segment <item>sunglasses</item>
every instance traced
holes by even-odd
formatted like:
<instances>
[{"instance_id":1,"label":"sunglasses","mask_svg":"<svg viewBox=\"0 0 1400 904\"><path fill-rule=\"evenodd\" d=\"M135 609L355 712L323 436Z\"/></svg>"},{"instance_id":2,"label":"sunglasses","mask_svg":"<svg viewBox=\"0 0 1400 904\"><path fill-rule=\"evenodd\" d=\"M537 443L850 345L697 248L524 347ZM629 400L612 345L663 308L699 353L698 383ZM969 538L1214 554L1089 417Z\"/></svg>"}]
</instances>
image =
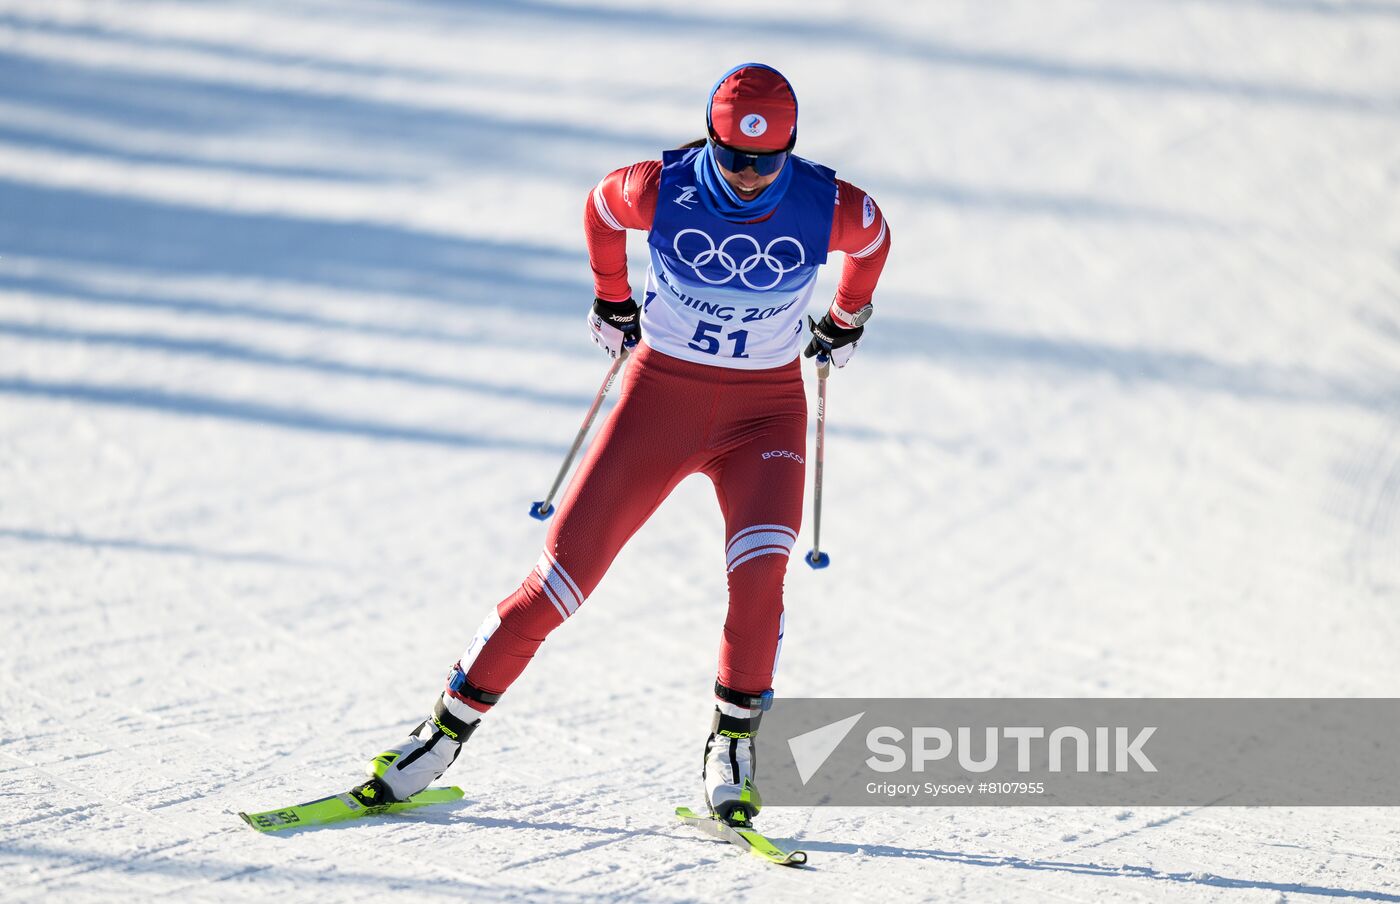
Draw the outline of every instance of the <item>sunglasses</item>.
<instances>
[{"instance_id":1,"label":"sunglasses","mask_svg":"<svg viewBox=\"0 0 1400 904\"><path fill-rule=\"evenodd\" d=\"M710 144L715 161L723 168L731 172L738 173L750 167L760 176L766 176L778 172L783 166L790 153L786 150L756 154L739 151L721 144L712 138Z\"/></svg>"}]
</instances>

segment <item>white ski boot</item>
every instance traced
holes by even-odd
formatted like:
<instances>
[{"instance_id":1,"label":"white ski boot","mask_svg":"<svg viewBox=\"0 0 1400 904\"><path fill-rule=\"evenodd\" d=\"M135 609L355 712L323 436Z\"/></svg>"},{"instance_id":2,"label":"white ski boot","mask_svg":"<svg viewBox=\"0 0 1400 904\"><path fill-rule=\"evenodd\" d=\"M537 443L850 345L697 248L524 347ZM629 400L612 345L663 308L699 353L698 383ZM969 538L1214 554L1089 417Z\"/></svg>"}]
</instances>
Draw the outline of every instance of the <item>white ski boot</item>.
<instances>
[{"instance_id":1,"label":"white ski boot","mask_svg":"<svg viewBox=\"0 0 1400 904\"><path fill-rule=\"evenodd\" d=\"M371 779L351 791L356 798L370 806L403 801L429 786L451 766L459 754L463 744L480 724L480 718L470 722L465 721L449 710L444 700L440 698L431 717L416 727L406 740L374 757L365 770Z\"/></svg>"},{"instance_id":2,"label":"white ski boot","mask_svg":"<svg viewBox=\"0 0 1400 904\"><path fill-rule=\"evenodd\" d=\"M705 744L703 777L711 814L733 825L748 825L761 809L762 801L754 782L756 763L755 737L765 704L771 699L771 692L761 696L741 694L716 683L717 702L710 735Z\"/></svg>"}]
</instances>

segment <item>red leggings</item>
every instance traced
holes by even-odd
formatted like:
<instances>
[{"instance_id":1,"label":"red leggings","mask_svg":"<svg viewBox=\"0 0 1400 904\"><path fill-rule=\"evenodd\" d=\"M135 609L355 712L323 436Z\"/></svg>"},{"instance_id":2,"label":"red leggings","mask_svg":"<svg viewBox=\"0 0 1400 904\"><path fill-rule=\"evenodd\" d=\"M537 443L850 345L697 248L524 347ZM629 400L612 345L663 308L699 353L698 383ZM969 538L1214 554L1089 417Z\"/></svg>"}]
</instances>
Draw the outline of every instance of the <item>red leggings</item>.
<instances>
[{"instance_id":1,"label":"red leggings","mask_svg":"<svg viewBox=\"0 0 1400 904\"><path fill-rule=\"evenodd\" d=\"M772 369L742 370L689 363L642 345L625 368L620 400L600 430L559 505L538 564L520 587L496 607L499 625L485 624L459 665L471 687L495 696L503 693L522 672L548 634L572 614L592 592L621 548L684 477L700 471L713 481L725 522L729 601L719 656L718 681L739 692L757 694L770 688L782 635L784 573L802 518L807 401L798 360ZM448 690L458 701L484 712L489 706Z\"/></svg>"}]
</instances>

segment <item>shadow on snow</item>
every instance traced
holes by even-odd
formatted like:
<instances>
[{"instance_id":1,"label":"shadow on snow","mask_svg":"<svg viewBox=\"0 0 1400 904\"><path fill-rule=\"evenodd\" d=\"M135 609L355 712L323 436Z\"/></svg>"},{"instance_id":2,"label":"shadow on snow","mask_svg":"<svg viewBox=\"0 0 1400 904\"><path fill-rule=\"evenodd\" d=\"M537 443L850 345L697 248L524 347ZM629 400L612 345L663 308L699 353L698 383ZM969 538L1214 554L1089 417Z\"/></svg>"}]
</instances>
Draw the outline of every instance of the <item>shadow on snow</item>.
<instances>
[{"instance_id":1,"label":"shadow on snow","mask_svg":"<svg viewBox=\"0 0 1400 904\"><path fill-rule=\"evenodd\" d=\"M939 861L981 867L1067 873L1108 878L1134 878L1166 882L1181 886L1191 885L1233 889L1252 889L1382 902L1400 902L1400 895L1370 890L1340 888L1299 883L1226 877L1204 872L1168 872L1149 867L1128 865L1114 866L1102 864L988 855L938 850L910 849L887 845L847 844L806 840L801 846L808 851L827 851L889 858Z\"/></svg>"}]
</instances>

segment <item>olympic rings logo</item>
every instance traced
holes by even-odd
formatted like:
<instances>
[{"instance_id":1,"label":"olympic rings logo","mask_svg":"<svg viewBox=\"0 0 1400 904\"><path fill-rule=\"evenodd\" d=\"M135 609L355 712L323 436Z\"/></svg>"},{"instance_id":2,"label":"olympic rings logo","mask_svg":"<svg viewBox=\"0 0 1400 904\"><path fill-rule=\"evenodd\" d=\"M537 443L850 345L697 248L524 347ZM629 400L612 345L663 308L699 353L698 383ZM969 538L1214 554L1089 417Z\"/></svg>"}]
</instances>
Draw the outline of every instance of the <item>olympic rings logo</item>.
<instances>
[{"instance_id":1,"label":"olympic rings logo","mask_svg":"<svg viewBox=\"0 0 1400 904\"><path fill-rule=\"evenodd\" d=\"M805 265L805 250L798 240L790 236L781 236L773 239L764 247L752 236L740 233L729 236L716 247L713 238L701 229L687 228L677 233L672 244L679 260L692 268L698 278L711 285L724 285L737 277L751 290L764 291L776 288L785 275ZM692 233L704 239L705 247L689 259L681 248L682 237ZM784 243L790 244L797 250L797 262L789 266L773 252ZM771 282L760 284L750 281L749 274L761 265L772 277ZM731 243L746 242L753 250L741 258L730 250ZM723 278L712 278L701 269L715 263L725 271ZM737 250L741 253L749 249L742 247Z\"/></svg>"}]
</instances>

